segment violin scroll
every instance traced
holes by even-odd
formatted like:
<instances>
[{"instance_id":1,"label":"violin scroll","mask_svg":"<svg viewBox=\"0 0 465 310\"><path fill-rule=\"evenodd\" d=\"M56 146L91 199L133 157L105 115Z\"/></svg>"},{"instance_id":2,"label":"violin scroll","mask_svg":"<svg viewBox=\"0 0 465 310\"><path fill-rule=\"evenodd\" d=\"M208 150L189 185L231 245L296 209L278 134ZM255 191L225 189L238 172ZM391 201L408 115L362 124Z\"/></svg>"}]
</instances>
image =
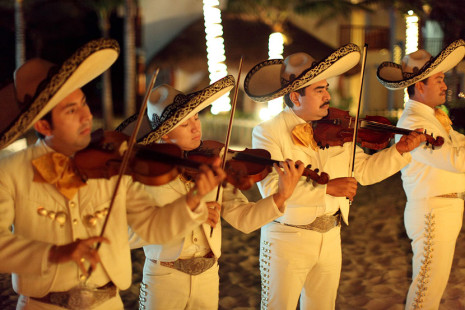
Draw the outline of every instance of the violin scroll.
<instances>
[{"instance_id":1,"label":"violin scroll","mask_svg":"<svg viewBox=\"0 0 465 310\"><path fill-rule=\"evenodd\" d=\"M436 147L441 147L444 143L444 138L440 136L438 136L435 138L434 139L433 134L429 135L425 129L424 134L426 138L426 146L431 146L433 150Z\"/></svg>"},{"instance_id":2,"label":"violin scroll","mask_svg":"<svg viewBox=\"0 0 465 310\"><path fill-rule=\"evenodd\" d=\"M302 175L306 177L306 181L308 182L313 181L319 184L323 185L328 183L330 178L329 179L329 175L325 172L321 172L318 176L319 169L317 168L313 170L312 171L311 166L309 163L304 170Z\"/></svg>"}]
</instances>

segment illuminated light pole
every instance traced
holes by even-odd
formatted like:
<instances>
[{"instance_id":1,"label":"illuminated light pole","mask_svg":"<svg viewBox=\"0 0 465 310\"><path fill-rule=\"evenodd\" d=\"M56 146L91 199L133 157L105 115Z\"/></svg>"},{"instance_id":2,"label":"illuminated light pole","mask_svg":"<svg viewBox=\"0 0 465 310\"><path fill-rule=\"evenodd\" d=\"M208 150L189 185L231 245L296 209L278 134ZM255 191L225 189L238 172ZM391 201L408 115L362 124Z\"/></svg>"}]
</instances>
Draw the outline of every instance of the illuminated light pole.
<instances>
[{"instance_id":1,"label":"illuminated light pole","mask_svg":"<svg viewBox=\"0 0 465 310\"><path fill-rule=\"evenodd\" d=\"M413 10L408 10L408 14L405 18L406 22L406 34L405 55L409 54L418 50L419 34L419 20L418 16L414 14ZM409 97L408 98L407 88L404 91L404 105L408 101Z\"/></svg>"},{"instance_id":2,"label":"illuminated light pole","mask_svg":"<svg viewBox=\"0 0 465 310\"><path fill-rule=\"evenodd\" d=\"M284 35L280 32L275 32L269 35L269 59L283 59L284 45L284 39L285 41ZM283 108L283 98L281 97L268 101L268 108L262 108L259 112L259 118L262 120L266 120L271 118L281 112Z\"/></svg>"},{"instance_id":3,"label":"illuminated light pole","mask_svg":"<svg viewBox=\"0 0 465 310\"><path fill-rule=\"evenodd\" d=\"M226 58L225 53L222 24L221 13L218 0L203 0L203 7L205 31L206 35L207 54L209 75L210 83L216 82L227 75L227 67L225 63ZM229 111L231 108L229 92L213 102L211 109L212 114Z\"/></svg>"}]
</instances>

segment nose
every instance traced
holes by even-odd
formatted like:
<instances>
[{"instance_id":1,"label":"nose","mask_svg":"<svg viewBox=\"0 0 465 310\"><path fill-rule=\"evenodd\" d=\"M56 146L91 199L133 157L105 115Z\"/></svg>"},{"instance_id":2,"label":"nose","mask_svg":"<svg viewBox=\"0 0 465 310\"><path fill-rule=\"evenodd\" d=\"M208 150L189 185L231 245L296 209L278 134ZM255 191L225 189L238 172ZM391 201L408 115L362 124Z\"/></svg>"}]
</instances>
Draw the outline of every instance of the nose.
<instances>
[{"instance_id":1,"label":"nose","mask_svg":"<svg viewBox=\"0 0 465 310\"><path fill-rule=\"evenodd\" d=\"M200 122L192 118L188 121L190 121L191 131L194 132L198 132L200 129Z\"/></svg>"},{"instance_id":2,"label":"nose","mask_svg":"<svg viewBox=\"0 0 465 310\"><path fill-rule=\"evenodd\" d=\"M447 85L443 80L441 84L443 90L445 90L443 91L447 90Z\"/></svg>"},{"instance_id":3,"label":"nose","mask_svg":"<svg viewBox=\"0 0 465 310\"><path fill-rule=\"evenodd\" d=\"M91 121L93 118L93 116L88 105L86 105L81 108L81 119L83 122L86 121Z\"/></svg>"},{"instance_id":4,"label":"nose","mask_svg":"<svg viewBox=\"0 0 465 310\"><path fill-rule=\"evenodd\" d=\"M325 90L325 96L324 96L326 100L327 98L328 102L331 98L330 94L328 90Z\"/></svg>"}]
</instances>

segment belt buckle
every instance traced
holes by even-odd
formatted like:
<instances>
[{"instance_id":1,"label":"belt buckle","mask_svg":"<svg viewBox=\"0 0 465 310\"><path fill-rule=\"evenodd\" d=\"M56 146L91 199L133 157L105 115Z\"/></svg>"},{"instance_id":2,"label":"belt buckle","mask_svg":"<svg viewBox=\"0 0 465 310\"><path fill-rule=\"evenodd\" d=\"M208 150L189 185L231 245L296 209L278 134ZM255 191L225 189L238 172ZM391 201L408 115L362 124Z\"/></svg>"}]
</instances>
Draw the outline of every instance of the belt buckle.
<instances>
[{"instance_id":1,"label":"belt buckle","mask_svg":"<svg viewBox=\"0 0 465 310\"><path fill-rule=\"evenodd\" d=\"M79 285L70 290L69 293L68 305L70 309L91 309L95 302L94 293L90 290L92 289L88 288L83 285Z\"/></svg>"},{"instance_id":2,"label":"belt buckle","mask_svg":"<svg viewBox=\"0 0 465 310\"><path fill-rule=\"evenodd\" d=\"M200 274L209 269L213 266L216 260L214 257L210 258L200 257L196 257L188 259L179 259L174 262L173 268L185 273L192 275L196 275Z\"/></svg>"},{"instance_id":3,"label":"belt buckle","mask_svg":"<svg viewBox=\"0 0 465 310\"><path fill-rule=\"evenodd\" d=\"M76 309L90 309L106 301L110 298L116 296L116 288L114 287L104 288L106 289L93 288L83 284L72 288L69 292L68 307L73 310Z\"/></svg>"}]
</instances>

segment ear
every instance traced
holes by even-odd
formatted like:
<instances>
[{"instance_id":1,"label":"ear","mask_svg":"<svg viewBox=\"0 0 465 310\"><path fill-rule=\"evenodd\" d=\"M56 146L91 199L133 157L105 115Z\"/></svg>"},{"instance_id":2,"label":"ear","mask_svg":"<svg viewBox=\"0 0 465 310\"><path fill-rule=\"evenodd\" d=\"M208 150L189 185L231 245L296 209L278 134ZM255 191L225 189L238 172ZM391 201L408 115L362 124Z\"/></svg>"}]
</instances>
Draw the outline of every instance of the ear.
<instances>
[{"instance_id":1,"label":"ear","mask_svg":"<svg viewBox=\"0 0 465 310\"><path fill-rule=\"evenodd\" d=\"M415 84L415 93L422 94L424 91L424 83L421 81L420 81Z\"/></svg>"},{"instance_id":2,"label":"ear","mask_svg":"<svg viewBox=\"0 0 465 310\"><path fill-rule=\"evenodd\" d=\"M300 106L300 94L299 94L296 92L291 92L289 95L290 100L292 101L295 106Z\"/></svg>"},{"instance_id":3,"label":"ear","mask_svg":"<svg viewBox=\"0 0 465 310\"><path fill-rule=\"evenodd\" d=\"M46 120L41 119L34 124L34 129L38 132L45 136L51 136L52 134L52 129L48 121Z\"/></svg>"}]
</instances>

